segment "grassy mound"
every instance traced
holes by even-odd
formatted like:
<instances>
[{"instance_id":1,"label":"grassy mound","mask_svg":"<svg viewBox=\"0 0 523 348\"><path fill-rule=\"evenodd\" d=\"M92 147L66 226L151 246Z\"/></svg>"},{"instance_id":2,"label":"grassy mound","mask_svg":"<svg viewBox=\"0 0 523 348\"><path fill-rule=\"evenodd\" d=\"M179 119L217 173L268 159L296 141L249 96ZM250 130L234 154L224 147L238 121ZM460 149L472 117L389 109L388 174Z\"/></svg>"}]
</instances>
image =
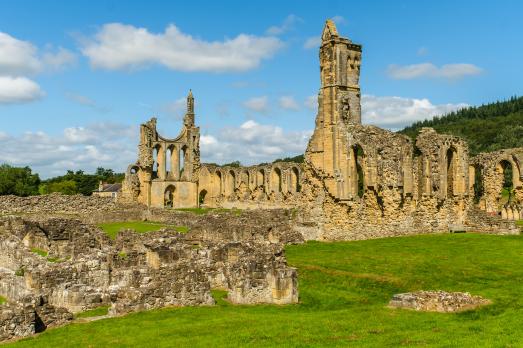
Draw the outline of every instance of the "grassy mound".
<instances>
[{"instance_id":1,"label":"grassy mound","mask_svg":"<svg viewBox=\"0 0 523 348\"><path fill-rule=\"evenodd\" d=\"M425 346L458 347L523 346L523 279L523 237L468 234L446 234L382 239L356 242L322 243L315 242L287 247L288 263L298 267L301 304L282 306L235 306L223 301L224 292L214 291L213 296L218 299L218 305L213 307L170 308L133 314L119 318L107 319L85 324L73 324L44 332L36 337L22 340L13 344L20 347L106 347L110 346L165 347L208 347L212 346L297 347L349 346L368 347ZM456 314L428 313L388 308L387 304L394 293L422 290L466 291L492 300L493 304L471 311Z\"/></svg>"},{"instance_id":2,"label":"grassy mound","mask_svg":"<svg viewBox=\"0 0 523 348\"><path fill-rule=\"evenodd\" d=\"M115 239L120 230L125 229L132 229L139 233L144 233L151 232L159 230L163 228L174 228L178 232L182 233L186 233L189 229L185 226L174 226L160 223L139 221L132 221L130 222L115 222L99 224L98 227L102 228L107 234L110 238Z\"/></svg>"}]
</instances>

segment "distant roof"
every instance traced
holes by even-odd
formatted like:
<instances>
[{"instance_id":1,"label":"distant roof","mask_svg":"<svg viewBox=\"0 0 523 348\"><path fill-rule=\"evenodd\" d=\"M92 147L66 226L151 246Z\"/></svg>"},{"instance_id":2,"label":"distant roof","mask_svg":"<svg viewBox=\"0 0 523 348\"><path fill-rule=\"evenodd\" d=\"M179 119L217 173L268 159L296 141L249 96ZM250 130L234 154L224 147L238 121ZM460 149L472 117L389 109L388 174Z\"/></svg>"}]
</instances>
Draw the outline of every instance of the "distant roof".
<instances>
[{"instance_id":1,"label":"distant roof","mask_svg":"<svg viewBox=\"0 0 523 348\"><path fill-rule=\"evenodd\" d=\"M121 190L122 186L122 184L120 183L116 183L112 184L103 184L102 186L102 190L99 189L94 191L95 192L117 192Z\"/></svg>"}]
</instances>

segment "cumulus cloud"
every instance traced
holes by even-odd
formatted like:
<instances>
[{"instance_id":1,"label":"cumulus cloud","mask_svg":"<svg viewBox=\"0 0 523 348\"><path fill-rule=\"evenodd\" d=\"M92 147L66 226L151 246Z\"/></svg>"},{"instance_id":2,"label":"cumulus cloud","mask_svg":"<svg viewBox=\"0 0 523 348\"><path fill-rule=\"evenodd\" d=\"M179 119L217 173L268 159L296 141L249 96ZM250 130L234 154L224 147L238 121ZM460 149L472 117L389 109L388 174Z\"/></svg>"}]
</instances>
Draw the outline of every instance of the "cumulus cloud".
<instances>
[{"instance_id":1,"label":"cumulus cloud","mask_svg":"<svg viewBox=\"0 0 523 348\"><path fill-rule=\"evenodd\" d=\"M267 113L269 110L268 96L261 96L259 97L255 97L251 98L244 102L243 101L243 106L249 110L260 113Z\"/></svg>"},{"instance_id":2,"label":"cumulus cloud","mask_svg":"<svg viewBox=\"0 0 523 348\"><path fill-rule=\"evenodd\" d=\"M318 101L317 95L311 95L306 98L304 104L305 107L310 110L316 111L318 106L317 103L317 99Z\"/></svg>"},{"instance_id":3,"label":"cumulus cloud","mask_svg":"<svg viewBox=\"0 0 523 348\"><path fill-rule=\"evenodd\" d=\"M283 96L279 98L279 107L285 110L297 111L301 108L300 107L294 98L295 97L289 96Z\"/></svg>"},{"instance_id":4,"label":"cumulus cloud","mask_svg":"<svg viewBox=\"0 0 523 348\"><path fill-rule=\"evenodd\" d=\"M38 72L43 67L37 56L37 48L29 42L20 40L0 31L0 75L23 75L32 74Z\"/></svg>"},{"instance_id":5,"label":"cumulus cloud","mask_svg":"<svg viewBox=\"0 0 523 348\"><path fill-rule=\"evenodd\" d=\"M269 35L280 35L294 28L296 24L303 21L301 18L293 14L289 14L284 20L281 25L277 26L272 26L267 29L266 33Z\"/></svg>"},{"instance_id":6,"label":"cumulus cloud","mask_svg":"<svg viewBox=\"0 0 523 348\"><path fill-rule=\"evenodd\" d=\"M362 95L362 122L365 124L372 124L386 128L397 130L409 125L416 121L432 118L434 116L441 115L463 108L470 106L466 103L450 104L433 104L427 99L406 98L394 96L386 96Z\"/></svg>"},{"instance_id":7,"label":"cumulus cloud","mask_svg":"<svg viewBox=\"0 0 523 348\"><path fill-rule=\"evenodd\" d=\"M44 96L44 92L40 88L38 84L31 80L25 77L20 77L0 76L0 104L24 103L36 100Z\"/></svg>"},{"instance_id":8,"label":"cumulus cloud","mask_svg":"<svg viewBox=\"0 0 523 348\"><path fill-rule=\"evenodd\" d=\"M419 64L407 65L403 66L397 65L389 65L387 72L390 77L394 79L404 79L402 80L421 78L435 78L458 79L468 76L478 75L483 72L483 69L472 64L461 63L457 64L446 64L439 67L431 63L421 63Z\"/></svg>"},{"instance_id":9,"label":"cumulus cloud","mask_svg":"<svg viewBox=\"0 0 523 348\"><path fill-rule=\"evenodd\" d=\"M317 48L320 46L321 42L321 37L319 36L314 36L307 38L303 46L306 49L310 49Z\"/></svg>"},{"instance_id":10,"label":"cumulus cloud","mask_svg":"<svg viewBox=\"0 0 523 348\"><path fill-rule=\"evenodd\" d=\"M203 162L211 162L222 163L239 160L244 164L250 165L262 162L270 162L277 158L303 153L313 131L285 132L282 128L272 125L262 125L252 120L248 120L238 127L228 127L223 129L216 135L202 135L200 142Z\"/></svg>"},{"instance_id":11,"label":"cumulus cloud","mask_svg":"<svg viewBox=\"0 0 523 348\"><path fill-rule=\"evenodd\" d=\"M7 163L17 166L29 166L44 177L63 175L66 170L77 170L81 169L90 172L101 166L119 171L124 171L129 163L133 163L136 159L137 154L138 128L119 124L107 123L100 123L81 127L74 127L66 128L61 135L52 135L42 132L28 132L20 136L12 136L4 133L0 137L0 146L4 149L0 154L0 163Z\"/></svg>"},{"instance_id":12,"label":"cumulus cloud","mask_svg":"<svg viewBox=\"0 0 523 348\"><path fill-rule=\"evenodd\" d=\"M152 33L145 29L119 23L105 24L94 38L82 41L82 53L89 58L92 67L111 70L143 68L153 64L162 65L170 69L180 71L233 72L246 71L257 67L262 60L270 58L283 46L282 41L274 37L261 37L250 35L240 34L234 38L211 42L196 38L184 33L174 25L169 25L163 33Z\"/></svg>"},{"instance_id":13,"label":"cumulus cloud","mask_svg":"<svg viewBox=\"0 0 523 348\"><path fill-rule=\"evenodd\" d=\"M48 70L57 70L74 63L76 58L74 54L65 49L60 47L57 52L48 51L40 55L36 46L29 42L17 39L6 33L0 32L0 104L23 103L33 101L42 97L44 93L36 82L27 77Z\"/></svg>"}]
</instances>

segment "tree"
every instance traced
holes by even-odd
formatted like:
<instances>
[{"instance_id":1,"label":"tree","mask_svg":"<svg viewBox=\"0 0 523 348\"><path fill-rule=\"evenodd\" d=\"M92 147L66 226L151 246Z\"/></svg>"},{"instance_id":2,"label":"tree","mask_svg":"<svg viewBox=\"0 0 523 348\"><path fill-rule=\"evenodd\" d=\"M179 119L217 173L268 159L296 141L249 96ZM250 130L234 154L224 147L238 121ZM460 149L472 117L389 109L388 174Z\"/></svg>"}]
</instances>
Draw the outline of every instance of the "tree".
<instances>
[{"instance_id":1,"label":"tree","mask_svg":"<svg viewBox=\"0 0 523 348\"><path fill-rule=\"evenodd\" d=\"M0 165L0 195L6 195L11 194L21 196L38 195L38 188L40 181L38 174L32 174L30 167L13 167L7 164Z\"/></svg>"}]
</instances>

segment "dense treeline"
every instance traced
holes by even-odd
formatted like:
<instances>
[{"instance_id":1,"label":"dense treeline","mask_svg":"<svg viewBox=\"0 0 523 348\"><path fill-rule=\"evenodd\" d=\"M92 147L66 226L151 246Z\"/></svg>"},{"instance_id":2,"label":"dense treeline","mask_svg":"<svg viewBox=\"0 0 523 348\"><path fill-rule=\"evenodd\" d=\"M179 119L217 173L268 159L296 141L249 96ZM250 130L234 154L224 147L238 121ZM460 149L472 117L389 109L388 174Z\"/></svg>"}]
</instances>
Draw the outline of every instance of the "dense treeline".
<instances>
[{"instance_id":1,"label":"dense treeline","mask_svg":"<svg viewBox=\"0 0 523 348\"><path fill-rule=\"evenodd\" d=\"M98 168L94 174L87 174L80 170L75 172L70 170L64 175L44 180L40 179L38 174L33 174L29 167L13 167L6 164L0 165L0 195L6 195L11 194L21 196L26 196L59 192L66 194L80 194L89 195L98 188L99 182L114 183L123 181L124 177L124 173L114 173L112 169Z\"/></svg>"},{"instance_id":2,"label":"dense treeline","mask_svg":"<svg viewBox=\"0 0 523 348\"><path fill-rule=\"evenodd\" d=\"M436 116L432 120L418 121L399 132L415 138L422 127L431 127L442 133L452 134L463 138L469 143L471 155L481 152L494 151L506 148L519 147L523 147L523 97L513 97L508 100L475 107L466 108L440 117Z\"/></svg>"}]
</instances>

